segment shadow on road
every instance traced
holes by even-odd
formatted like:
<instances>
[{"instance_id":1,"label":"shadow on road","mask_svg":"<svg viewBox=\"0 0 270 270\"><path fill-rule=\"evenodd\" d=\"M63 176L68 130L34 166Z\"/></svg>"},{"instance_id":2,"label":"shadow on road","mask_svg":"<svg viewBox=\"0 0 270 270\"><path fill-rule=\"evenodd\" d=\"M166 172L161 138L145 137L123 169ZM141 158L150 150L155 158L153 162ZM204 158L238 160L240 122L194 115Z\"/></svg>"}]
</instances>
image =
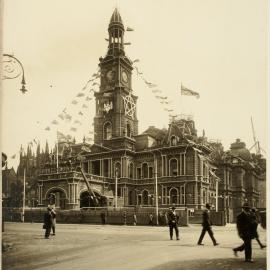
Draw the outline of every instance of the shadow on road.
<instances>
[{"instance_id":1,"label":"shadow on road","mask_svg":"<svg viewBox=\"0 0 270 270\"><path fill-rule=\"evenodd\" d=\"M266 270L266 258L258 258L254 260L254 263L250 263L244 262L242 258L235 258L231 259L221 259L201 260L179 261L174 261L170 262L154 267L148 270L191 270L189 269L196 270L214 270L218 269L227 270L247 270L251 269L262 270Z\"/></svg>"}]
</instances>

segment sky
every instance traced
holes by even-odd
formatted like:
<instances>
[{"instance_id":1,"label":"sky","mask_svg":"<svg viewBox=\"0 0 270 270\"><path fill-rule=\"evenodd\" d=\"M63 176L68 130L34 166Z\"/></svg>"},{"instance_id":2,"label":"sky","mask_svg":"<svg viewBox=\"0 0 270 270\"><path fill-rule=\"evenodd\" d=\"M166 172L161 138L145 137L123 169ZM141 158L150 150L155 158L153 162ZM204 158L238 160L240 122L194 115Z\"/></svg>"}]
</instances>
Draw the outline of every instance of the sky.
<instances>
[{"instance_id":1,"label":"sky","mask_svg":"<svg viewBox=\"0 0 270 270\"><path fill-rule=\"evenodd\" d=\"M134 31L125 33L125 41L132 44L125 47L126 55L132 60L139 59L137 66L146 80L158 85L163 95L168 97L175 114L184 114L193 115L198 135L202 135L203 129L209 139L221 141L226 151L238 137L245 142L248 149L254 144L250 118L253 118L256 136L262 148L266 151L267 87L267 15L266 0L148 0L141 1L123 0L101 0L97 1L85 0L5 0L4 4L3 25L3 53L12 54L20 60L24 66L27 93L23 95L19 90L21 86L21 76L11 80L5 79L2 84L1 99L1 148L9 157L9 166L17 166L20 146L26 147L34 139L41 142L41 146L45 146L45 140L51 148L56 140L56 130L76 136L76 142L81 142L84 136L91 136L95 105L94 99L87 101L76 97L93 74L97 72L99 58L107 53L108 24L115 7L119 10L125 27L132 27ZM140 134L149 126L168 127L169 116L151 90L134 70L132 81L133 93L138 96L137 111ZM82 124L73 125L57 117L64 109ZM180 92L181 84L199 93L200 99L190 96L181 96ZM70 131L71 126L77 126L77 132ZM88 106L82 110L83 115L78 114L84 104ZM62 124L52 125L52 120L56 120ZM79 101L76 106L70 103L75 99ZM15 153L17 158L10 159ZM52 130L46 131L47 125Z\"/></svg>"}]
</instances>

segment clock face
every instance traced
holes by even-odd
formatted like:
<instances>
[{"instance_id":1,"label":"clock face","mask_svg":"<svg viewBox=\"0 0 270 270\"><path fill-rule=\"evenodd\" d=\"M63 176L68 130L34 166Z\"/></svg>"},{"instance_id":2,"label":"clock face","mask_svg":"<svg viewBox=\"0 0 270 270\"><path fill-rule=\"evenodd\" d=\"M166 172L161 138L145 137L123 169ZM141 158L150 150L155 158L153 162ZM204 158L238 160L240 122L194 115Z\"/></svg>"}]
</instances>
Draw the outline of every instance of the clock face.
<instances>
[{"instance_id":1,"label":"clock face","mask_svg":"<svg viewBox=\"0 0 270 270\"><path fill-rule=\"evenodd\" d=\"M128 76L126 72L124 70L122 73L122 79L124 83L127 83L128 81Z\"/></svg>"},{"instance_id":2,"label":"clock face","mask_svg":"<svg viewBox=\"0 0 270 270\"><path fill-rule=\"evenodd\" d=\"M114 81L115 75L115 71L111 70L110 70L106 73L106 77L109 82L110 82Z\"/></svg>"}]
</instances>

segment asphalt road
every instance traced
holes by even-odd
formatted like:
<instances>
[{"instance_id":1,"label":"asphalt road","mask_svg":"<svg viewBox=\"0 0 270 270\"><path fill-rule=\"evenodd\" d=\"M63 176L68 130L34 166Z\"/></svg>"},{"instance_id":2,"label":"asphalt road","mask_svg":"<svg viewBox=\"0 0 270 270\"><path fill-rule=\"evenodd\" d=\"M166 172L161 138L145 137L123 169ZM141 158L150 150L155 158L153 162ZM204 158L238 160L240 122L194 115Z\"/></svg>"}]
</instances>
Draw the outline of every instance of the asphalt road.
<instances>
[{"instance_id":1,"label":"asphalt road","mask_svg":"<svg viewBox=\"0 0 270 270\"><path fill-rule=\"evenodd\" d=\"M2 269L7 270L75 270L101 270L106 269L115 270L142 270L146 269L157 270L186 270L190 269L197 270L210 270L214 269L231 270L252 269L261 270L266 269L266 250L261 250L257 243L253 240L253 253L254 263L244 263L244 253L239 253L239 257L235 258L231 249L242 243L238 237L234 225L227 225L223 227L213 226L215 236L220 245L214 248L208 235L204 238L204 246L196 246L201 229L200 225L191 225L187 227L180 227L180 241L169 241L168 227L124 226L73 224L57 224L56 236L52 236L48 239L44 239L44 231L41 223L5 223L5 231L2 236L4 249L2 256ZM260 228L259 232L262 243L266 242L266 232Z\"/></svg>"}]
</instances>

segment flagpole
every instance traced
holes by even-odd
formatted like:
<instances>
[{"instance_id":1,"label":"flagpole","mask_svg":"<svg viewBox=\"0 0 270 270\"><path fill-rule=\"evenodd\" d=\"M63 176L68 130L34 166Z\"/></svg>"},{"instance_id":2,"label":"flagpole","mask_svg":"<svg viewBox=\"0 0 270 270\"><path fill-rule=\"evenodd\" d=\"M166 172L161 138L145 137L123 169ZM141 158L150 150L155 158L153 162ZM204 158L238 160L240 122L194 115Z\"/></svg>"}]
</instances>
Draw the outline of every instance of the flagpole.
<instances>
[{"instance_id":1,"label":"flagpole","mask_svg":"<svg viewBox=\"0 0 270 270\"><path fill-rule=\"evenodd\" d=\"M56 152L57 160L56 158L57 165L56 163L57 167L57 174L58 172L58 132L57 130L57 135L56 148Z\"/></svg>"},{"instance_id":2,"label":"flagpole","mask_svg":"<svg viewBox=\"0 0 270 270\"><path fill-rule=\"evenodd\" d=\"M24 171L23 186L23 202L22 217L22 222L24 222L25 207L25 182L26 174L26 170L24 167Z\"/></svg>"}]
</instances>

